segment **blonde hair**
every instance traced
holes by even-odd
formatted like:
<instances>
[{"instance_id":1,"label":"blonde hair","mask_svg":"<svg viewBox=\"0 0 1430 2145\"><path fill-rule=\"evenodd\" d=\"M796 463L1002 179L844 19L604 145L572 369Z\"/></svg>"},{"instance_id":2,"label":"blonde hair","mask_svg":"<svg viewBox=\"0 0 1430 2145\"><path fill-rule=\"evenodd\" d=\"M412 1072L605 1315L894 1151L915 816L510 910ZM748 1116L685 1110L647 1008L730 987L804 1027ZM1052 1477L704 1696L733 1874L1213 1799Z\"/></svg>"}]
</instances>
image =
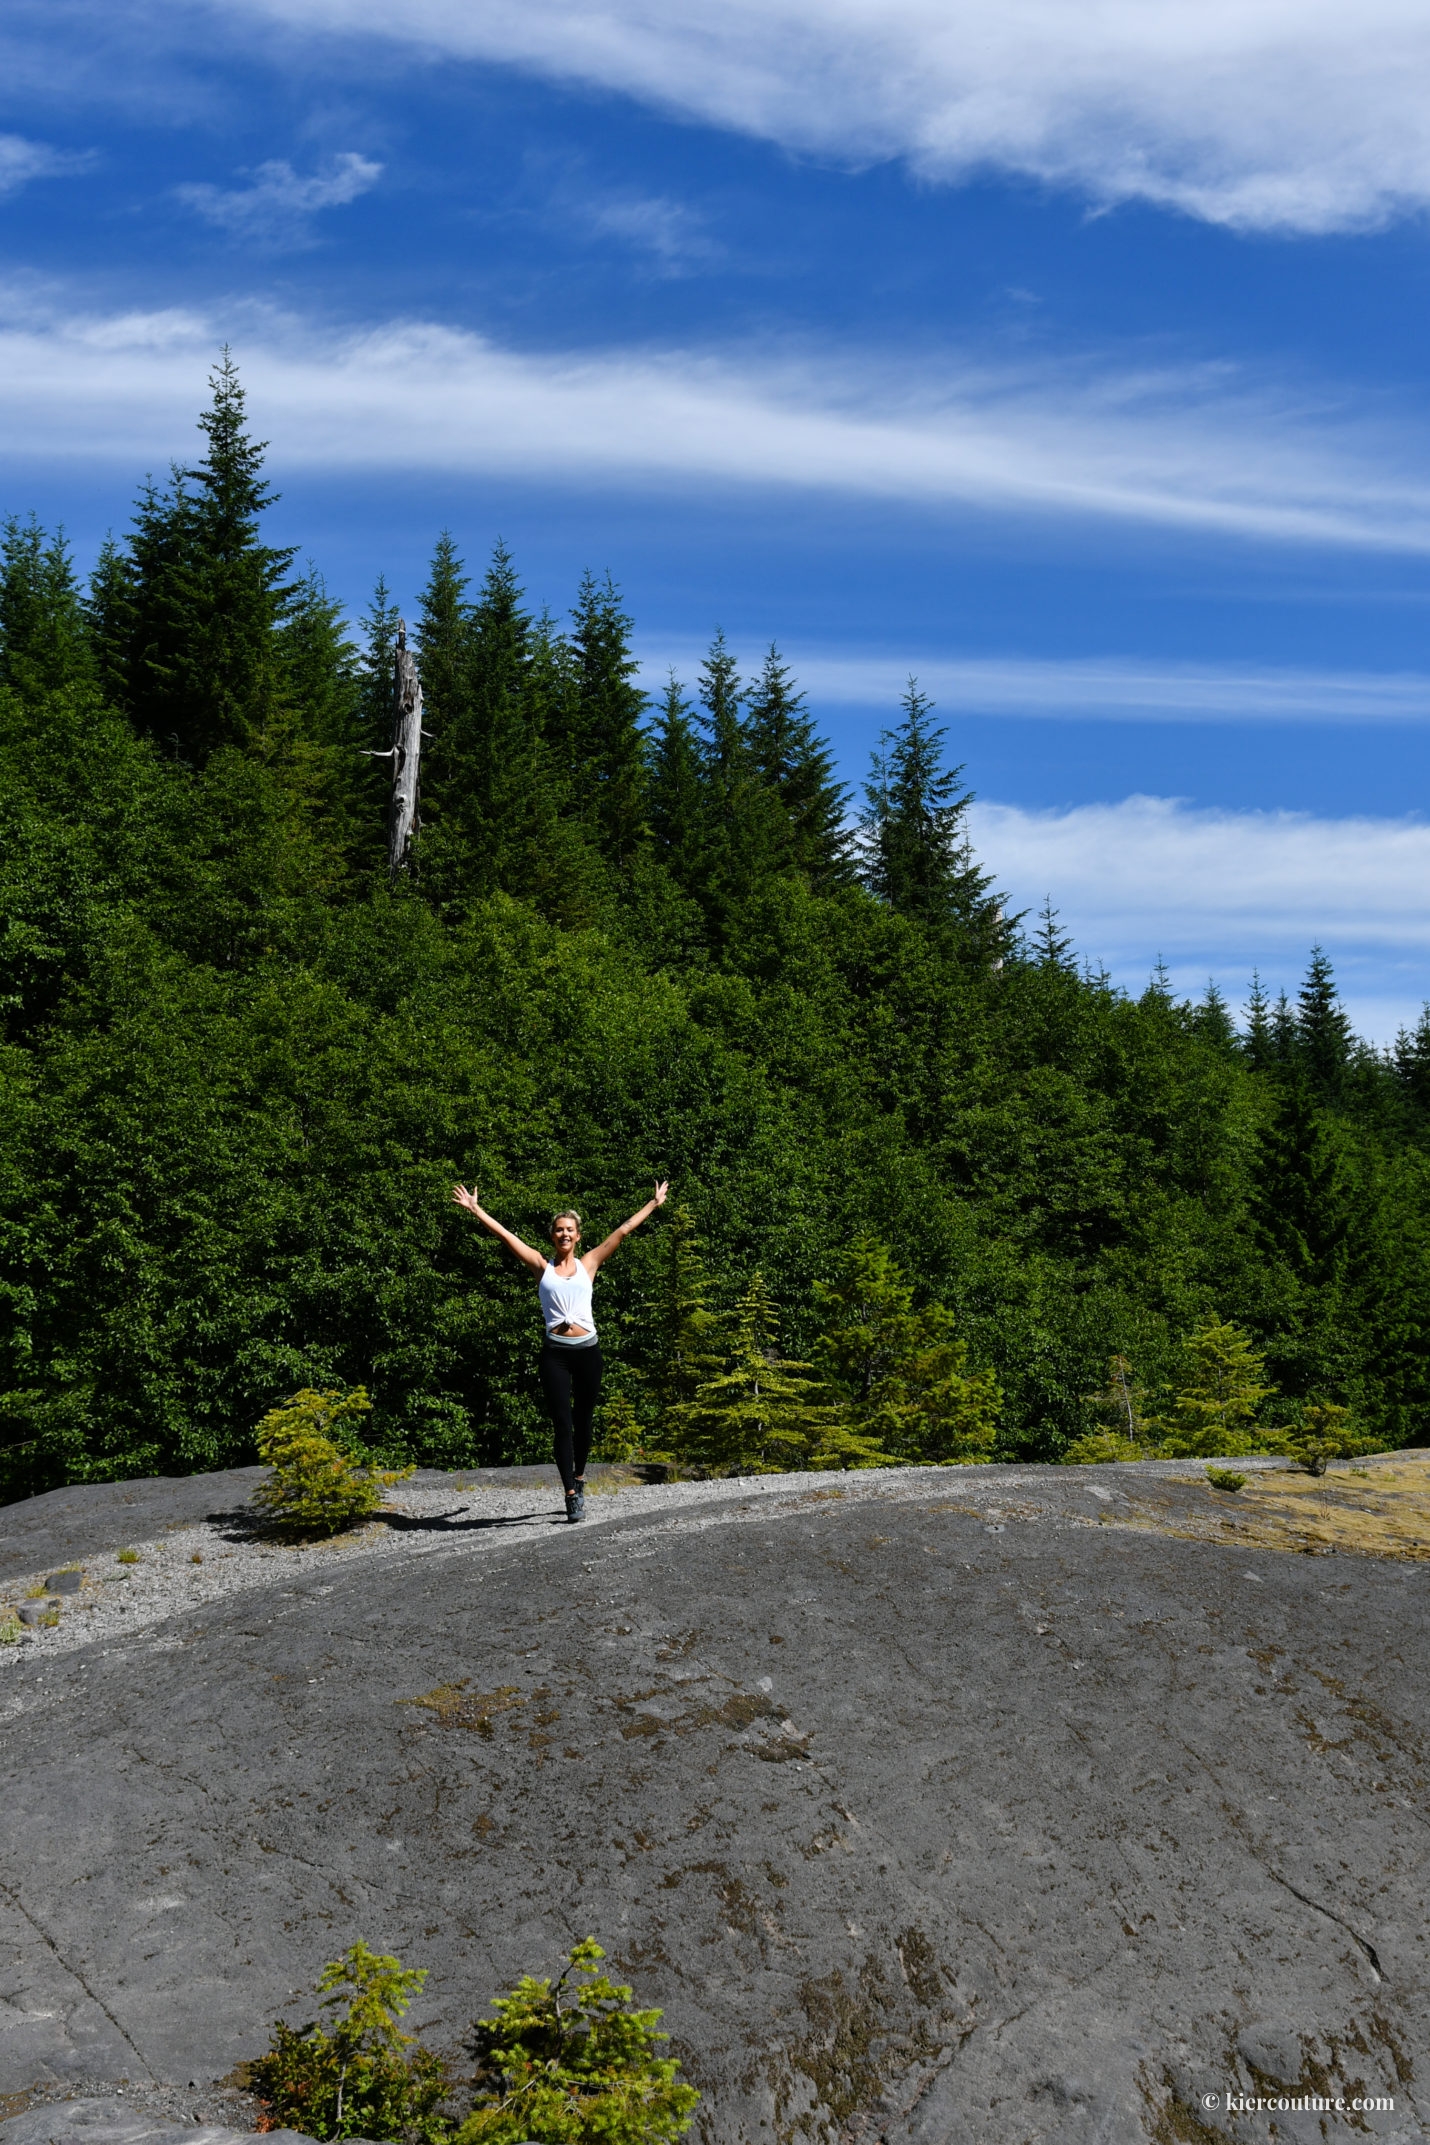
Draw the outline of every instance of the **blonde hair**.
<instances>
[{"instance_id":1,"label":"blonde hair","mask_svg":"<svg viewBox=\"0 0 1430 2145\"><path fill-rule=\"evenodd\" d=\"M580 1213L573 1209L566 1209L558 1212L552 1216L548 1232L553 1232L558 1222L564 1219L570 1219L575 1223L579 1235L582 1225Z\"/></svg>"}]
</instances>

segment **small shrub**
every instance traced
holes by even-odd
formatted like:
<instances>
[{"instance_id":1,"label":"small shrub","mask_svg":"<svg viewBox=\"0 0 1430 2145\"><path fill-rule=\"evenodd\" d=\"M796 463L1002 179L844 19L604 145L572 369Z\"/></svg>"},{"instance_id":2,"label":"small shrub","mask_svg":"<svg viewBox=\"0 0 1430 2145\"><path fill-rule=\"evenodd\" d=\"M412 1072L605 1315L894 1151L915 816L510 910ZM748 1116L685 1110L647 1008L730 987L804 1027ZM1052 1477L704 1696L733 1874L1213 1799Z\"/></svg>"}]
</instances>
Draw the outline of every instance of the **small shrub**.
<instances>
[{"instance_id":1,"label":"small shrub","mask_svg":"<svg viewBox=\"0 0 1430 2145\"><path fill-rule=\"evenodd\" d=\"M267 2053L249 2067L249 2084L264 2102L268 2128L289 2127L321 2140L358 2137L439 2145L451 2128L435 2113L448 2088L447 2069L438 2056L420 2048L397 2024L426 1980L425 1969L403 1969L396 1957L374 1954L360 1941L324 1968L317 1988L325 2009L347 2006L330 2030L316 2020L296 2029L279 2020Z\"/></svg>"},{"instance_id":2,"label":"small shrub","mask_svg":"<svg viewBox=\"0 0 1430 2145\"><path fill-rule=\"evenodd\" d=\"M1357 1430L1347 1407L1309 1399L1301 1405L1298 1422L1277 1438L1276 1447L1313 1478L1323 1475L1332 1460L1349 1458L1382 1448L1383 1441Z\"/></svg>"},{"instance_id":3,"label":"small shrub","mask_svg":"<svg viewBox=\"0 0 1430 2145\"><path fill-rule=\"evenodd\" d=\"M134 1565L142 1560L138 1551L132 1548L123 1548L116 1554L116 1562L122 1565Z\"/></svg>"},{"instance_id":4,"label":"small shrub","mask_svg":"<svg viewBox=\"0 0 1430 2145\"><path fill-rule=\"evenodd\" d=\"M617 1394L602 1407L599 1433L592 1456L598 1461L623 1465L635 1458L643 1451L643 1432L629 1395L623 1392Z\"/></svg>"},{"instance_id":5,"label":"small shrub","mask_svg":"<svg viewBox=\"0 0 1430 2145\"><path fill-rule=\"evenodd\" d=\"M304 1388L264 1418L257 1432L258 1455L273 1471L252 1498L274 1532L297 1539L330 1536L372 1514L385 1487L414 1473L414 1469L382 1470L357 1444L351 1425L372 1408L366 1389L359 1387L345 1393Z\"/></svg>"},{"instance_id":6,"label":"small shrub","mask_svg":"<svg viewBox=\"0 0 1430 2145\"><path fill-rule=\"evenodd\" d=\"M1207 1482L1214 1488L1222 1491L1234 1493L1243 1488L1247 1479L1244 1474L1231 1470L1208 1466L1205 1472Z\"/></svg>"},{"instance_id":7,"label":"small shrub","mask_svg":"<svg viewBox=\"0 0 1430 2145\"><path fill-rule=\"evenodd\" d=\"M479 2023L477 2105L457 2133L456 2145L518 2145L532 2139L548 2145L667 2145L686 2131L699 2094L676 2080L677 2062L657 2055L659 2011L630 2009L631 1988L613 1983L596 1969L605 1953L592 1938L575 1945L557 1982L524 1977L509 1994L494 2001L495 2017Z\"/></svg>"},{"instance_id":8,"label":"small shrub","mask_svg":"<svg viewBox=\"0 0 1430 2145\"><path fill-rule=\"evenodd\" d=\"M7 1646L19 1643L23 1628L18 1617L12 1609L7 1609L0 1617L0 1645Z\"/></svg>"},{"instance_id":9,"label":"small shrub","mask_svg":"<svg viewBox=\"0 0 1430 2145\"><path fill-rule=\"evenodd\" d=\"M1063 1464L1103 1464L1144 1460L1152 1456L1147 1448L1108 1430L1100 1430L1086 1434L1074 1441L1063 1455Z\"/></svg>"}]
</instances>

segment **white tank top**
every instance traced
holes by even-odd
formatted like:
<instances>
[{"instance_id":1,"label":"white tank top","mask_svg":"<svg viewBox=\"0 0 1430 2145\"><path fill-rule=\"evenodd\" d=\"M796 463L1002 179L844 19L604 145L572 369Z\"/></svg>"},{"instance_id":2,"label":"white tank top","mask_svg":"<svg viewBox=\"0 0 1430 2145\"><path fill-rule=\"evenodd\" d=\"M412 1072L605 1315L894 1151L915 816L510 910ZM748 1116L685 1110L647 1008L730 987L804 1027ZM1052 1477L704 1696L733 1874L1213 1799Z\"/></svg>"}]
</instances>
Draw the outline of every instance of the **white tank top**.
<instances>
[{"instance_id":1,"label":"white tank top","mask_svg":"<svg viewBox=\"0 0 1430 2145\"><path fill-rule=\"evenodd\" d=\"M548 1261L539 1283L539 1294L547 1334L555 1334L558 1327L568 1324L583 1327L587 1335L595 1335L592 1311L592 1278L578 1259L573 1273L566 1277L558 1276L552 1263ZM570 1337L558 1335L559 1340Z\"/></svg>"}]
</instances>

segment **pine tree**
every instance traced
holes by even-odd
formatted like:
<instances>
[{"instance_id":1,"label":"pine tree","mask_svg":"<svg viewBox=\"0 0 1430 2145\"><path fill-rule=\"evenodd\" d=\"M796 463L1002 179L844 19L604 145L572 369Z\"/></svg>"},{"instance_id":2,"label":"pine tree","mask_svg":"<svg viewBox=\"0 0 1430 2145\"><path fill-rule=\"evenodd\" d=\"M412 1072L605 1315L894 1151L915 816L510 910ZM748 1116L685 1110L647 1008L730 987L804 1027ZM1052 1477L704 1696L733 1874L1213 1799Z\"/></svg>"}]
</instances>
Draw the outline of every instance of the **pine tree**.
<instances>
[{"instance_id":1,"label":"pine tree","mask_svg":"<svg viewBox=\"0 0 1430 2145\"><path fill-rule=\"evenodd\" d=\"M1163 957L1159 953L1143 996L1143 1004L1171 1008L1173 1002L1170 973Z\"/></svg>"},{"instance_id":2,"label":"pine tree","mask_svg":"<svg viewBox=\"0 0 1430 2145\"><path fill-rule=\"evenodd\" d=\"M1319 946L1314 947L1300 992L1295 1020L1296 1055L1316 1093L1328 1101L1338 1100L1343 1092L1354 1040L1350 1022L1341 1006L1331 962Z\"/></svg>"},{"instance_id":3,"label":"pine tree","mask_svg":"<svg viewBox=\"0 0 1430 2145\"><path fill-rule=\"evenodd\" d=\"M374 762L364 757L367 733L363 715L364 682L356 646L347 636L342 606L328 595L322 576L312 567L292 585L285 620L276 635L281 697L291 719L291 734L284 756L291 783L305 789L323 824L329 848L351 862L377 855L380 842L383 787Z\"/></svg>"},{"instance_id":4,"label":"pine tree","mask_svg":"<svg viewBox=\"0 0 1430 2145\"><path fill-rule=\"evenodd\" d=\"M365 747L378 751L387 750L392 735L393 665L400 615L383 575L379 575L367 610L359 619L363 635L360 716Z\"/></svg>"},{"instance_id":5,"label":"pine tree","mask_svg":"<svg viewBox=\"0 0 1430 2145\"><path fill-rule=\"evenodd\" d=\"M995 1445L1002 1395L992 1371L968 1372L966 1344L958 1338L952 1315L940 1305L915 1310L912 1286L895 1264L887 1246L871 1236L859 1236L846 1248L833 1281L815 1284L815 1296L829 1322L820 1345L820 1357L849 1394L853 1428L892 1454L938 1462L986 1459Z\"/></svg>"},{"instance_id":6,"label":"pine tree","mask_svg":"<svg viewBox=\"0 0 1430 2145\"><path fill-rule=\"evenodd\" d=\"M795 1469L878 1465L890 1459L875 1442L849 1429L843 1408L828 1399L811 1365L781 1358L778 1352L778 1318L762 1277L755 1274L729 1323L720 1368L700 1382L692 1399L668 1410L667 1436L679 1458L709 1474L753 1474Z\"/></svg>"},{"instance_id":7,"label":"pine tree","mask_svg":"<svg viewBox=\"0 0 1430 2145\"><path fill-rule=\"evenodd\" d=\"M568 750L577 788L575 803L588 811L603 855L619 871L629 870L645 837L645 740L641 729L646 697L634 681L640 668L630 649L631 621L621 607L618 592L609 574L603 583L587 572L579 589L572 636L576 696L574 731L559 743Z\"/></svg>"},{"instance_id":8,"label":"pine tree","mask_svg":"<svg viewBox=\"0 0 1430 2145\"><path fill-rule=\"evenodd\" d=\"M764 782L754 762L741 713L742 693L736 661L721 631L717 631L701 667L699 682L706 809L705 872L710 903L721 923L728 925L732 912L780 867L783 810L774 791Z\"/></svg>"},{"instance_id":9,"label":"pine tree","mask_svg":"<svg viewBox=\"0 0 1430 2145\"><path fill-rule=\"evenodd\" d=\"M1317 1105L1306 1078L1293 1074L1282 1082L1274 1117L1264 1130L1254 1184L1254 1207L1263 1241L1270 1253L1303 1285L1322 1289L1333 1283L1339 1270L1350 1225L1353 1199L1343 1139L1335 1125Z\"/></svg>"},{"instance_id":10,"label":"pine tree","mask_svg":"<svg viewBox=\"0 0 1430 2145\"><path fill-rule=\"evenodd\" d=\"M1414 1111L1422 1116L1430 1116L1430 1003L1426 1003L1414 1031L1400 1030L1393 1047L1392 1062L1400 1089Z\"/></svg>"},{"instance_id":11,"label":"pine tree","mask_svg":"<svg viewBox=\"0 0 1430 2145\"><path fill-rule=\"evenodd\" d=\"M485 883L514 890L530 857L534 829L545 822L546 772L528 690L531 627L510 554L499 540L470 618L467 701L453 755L469 773L470 786L462 815L480 849Z\"/></svg>"},{"instance_id":12,"label":"pine tree","mask_svg":"<svg viewBox=\"0 0 1430 2145\"><path fill-rule=\"evenodd\" d=\"M1278 995L1270 1020L1271 1063L1278 1072L1289 1073L1296 1063L1298 1040L1295 1019L1287 994L1283 989Z\"/></svg>"},{"instance_id":13,"label":"pine tree","mask_svg":"<svg viewBox=\"0 0 1430 2145\"><path fill-rule=\"evenodd\" d=\"M883 732L866 788L867 808L860 821L861 876L868 889L899 913L932 922L992 922L987 879L972 859L965 818L973 796L961 786L962 769L943 767L943 740L946 733L931 723L933 703L911 677L901 703L904 718L895 730Z\"/></svg>"},{"instance_id":14,"label":"pine tree","mask_svg":"<svg viewBox=\"0 0 1430 2145\"><path fill-rule=\"evenodd\" d=\"M1163 1425L1159 1451L1166 1457L1232 1457L1256 1451L1262 1442L1253 1425L1258 1406L1275 1391L1265 1378L1265 1357L1241 1328L1210 1315L1184 1345L1182 1376L1170 1420Z\"/></svg>"},{"instance_id":15,"label":"pine tree","mask_svg":"<svg viewBox=\"0 0 1430 2145\"><path fill-rule=\"evenodd\" d=\"M695 728L692 709L673 670L659 704L649 747L648 806L654 850L683 891L701 894L708 883L708 803L701 746Z\"/></svg>"},{"instance_id":16,"label":"pine tree","mask_svg":"<svg viewBox=\"0 0 1430 2145\"><path fill-rule=\"evenodd\" d=\"M1214 979L1209 979L1202 1002L1193 1012L1192 1023L1194 1030L1221 1052L1233 1054L1237 1047L1236 1029L1229 1007Z\"/></svg>"},{"instance_id":17,"label":"pine tree","mask_svg":"<svg viewBox=\"0 0 1430 2145\"><path fill-rule=\"evenodd\" d=\"M663 1412L692 1399L701 1380L710 1375L716 1364L715 1343L719 1320L708 1304L708 1285L702 1248L689 1208L673 1202L665 1209L665 1224L660 1234L656 1285L649 1306L649 1324L653 1339L653 1365L648 1381Z\"/></svg>"},{"instance_id":18,"label":"pine tree","mask_svg":"<svg viewBox=\"0 0 1430 2145\"><path fill-rule=\"evenodd\" d=\"M1085 1396L1088 1406L1100 1420L1100 1428L1074 1441L1064 1455L1067 1462L1075 1464L1098 1464L1135 1461L1149 1456L1155 1429L1146 1412L1147 1393L1126 1356L1118 1352L1109 1359L1104 1387Z\"/></svg>"},{"instance_id":19,"label":"pine tree","mask_svg":"<svg viewBox=\"0 0 1430 2145\"><path fill-rule=\"evenodd\" d=\"M1049 971L1074 972L1074 959L1071 939L1060 929L1058 921L1059 912L1053 907L1049 893L1039 914L1039 928L1031 943L1032 957L1039 967Z\"/></svg>"},{"instance_id":20,"label":"pine tree","mask_svg":"<svg viewBox=\"0 0 1430 2145\"><path fill-rule=\"evenodd\" d=\"M415 642L424 703L435 738L433 757L433 796L457 790L469 770L463 765L457 740L462 737L469 708L470 606L465 599L469 582L450 533L444 530L436 541L426 583L420 595Z\"/></svg>"},{"instance_id":21,"label":"pine tree","mask_svg":"<svg viewBox=\"0 0 1430 2145\"><path fill-rule=\"evenodd\" d=\"M0 529L0 681L30 698L77 683L93 674L83 603L62 530L49 540L33 516L25 524L12 517Z\"/></svg>"},{"instance_id":22,"label":"pine tree","mask_svg":"<svg viewBox=\"0 0 1430 2145\"><path fill-rule=\"evenodd\" d=\"M745 728L750 763L758 776L779 801L784 810L780 862L802 874L816 893L827 893L850 883L854 876L851 833L847 823L849 790L835 779L833 754L815 731L802 693L795 689L788 669L780 660L776 645L772 644L751 690Z\"/></svg>"},{"instance_id":23,"label":"pine tree","mask_svg":"<svg viewBox=\"0 0 1430 2145\"><path fill-rule=\"evenodd\" d=\"M278 644L284 699L297 714L302 734L317 743L355 751L359 740L362 685L357 648L346 634L343 607L329 595L322 577L312 565L293 585Z\"/></svg>"},{"instance_id":24,"label":"pine tree","mask_svg":"<svg viewBox=\"0 0 1430 2145\"><path fill-rule=\"evenodd\" d=\"M264 445L247 434L244 392L227 350L211 377L213 402L198 421L208 449L196 468L174 472L173 489L162 495L149 485L141 496L128 551L134 590L131 639L124 664L126 702L137 724L181 756L200 763L221 745L258 748L281 704L278 632L290 597L285 581L295 548L276 549L260 542L259 519L276 498L262 477Z\"/></svg>"},{"instance_id":25,"label":"pine tree","mask_svg":"<svg viewBox=\"0 0 1430 2145\"><path fill-rule=\"evenodd\" d=\"M97 557L83 605L92 669L101 692L110 705L129 711L129 662L135 634L136 579L131 558L108 534Z\"/></svg>"},{"instance_id":26,"label":"pine tree","mask_svg":"<svg viewBox=\"0 0 1430 2145\"><path fill-rule=\"evenodd\" d=\"M1262 986L1258 971L1254 971L1246 1012L1246 1027L1243 1047L1247 1061L1255 1072L1270 1071L1276 1063L1269 1000Z\"/></svg>"}]
</instances>

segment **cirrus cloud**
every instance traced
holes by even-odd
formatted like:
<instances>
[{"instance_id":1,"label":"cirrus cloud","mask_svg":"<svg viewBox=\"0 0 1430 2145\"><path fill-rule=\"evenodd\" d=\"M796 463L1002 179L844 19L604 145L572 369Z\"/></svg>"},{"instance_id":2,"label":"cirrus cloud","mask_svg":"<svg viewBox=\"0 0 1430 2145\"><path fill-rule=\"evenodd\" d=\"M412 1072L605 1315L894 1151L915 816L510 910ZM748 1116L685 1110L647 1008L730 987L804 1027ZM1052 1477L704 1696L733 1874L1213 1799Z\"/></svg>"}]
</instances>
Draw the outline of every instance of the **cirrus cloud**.
<instances>
[{"instance_id":1,"label":"cirrus cloud","mask_svg":"<svg viewBox=\"0 0 1430 2145\"><path fill-rule=\"evenodd\" d=\"M1430 14L1413 0L1183 0L710 0L696 9L683 0L421 0L218 0L229 14L254 14L314 33L369 36L445 56L499 61L625 93L680 114L846 161L903 155L925 175L954 179L991 167L1078 189L1098 203L1146 200L1237 229L1309 234L1370 226L1430 203Z\"/></svg>"},{"instance_id":2,"label":"cirrus cloud","mask_svg":"<svg viewBox=\"0 0 1430 2145\"><path fill-rule=\"evenodd\" d=\"M1037 517L1081 517L1248 541L1430 551L1430 445L1407 425L1377 432L1216 368L1139 372L1090 364L1037 368L951 354L943 364L903 369L878 358L640 349L558 354L522 352L441 323L400 321L338 332L238 301L219 311L91 314L0 293L0 428L32 456L163 461L186 439L214 350L231 342L279 467L493 472L543 482L789 493L879 500L922 511L978 510Z\"/></svg>"},{"instance_id":3,"label":"cirrus cloud","mask_svg":"<svg viewBox=\"0 0 1430 2145\"><path fill-rule=\"evenodd\" d=\"M226 190L204 182L184 183L175 190L178 198L206 219L238 236L264 238L300 236L309 219L320 210L347 205L374 186L384 170L382 164L351 151L333 157L326 172L301 177L287 160L270 160L258 166L248 186Z\"/></svg>"},{"instance_id":4,"label":"cirrus cloud","mask_svg":"<svg viewBox=\"0 0 1430 2145\"><path fill-rule=\"evenodd\" d=\"M1430 825L1419 819L1334 818L1287 812L1192 809L1177 799L1135 796L1061 811L979 802L969 812L975 849L1009 897L1010 909L1038 912L1048 892L1078 952L1129 989L1140 989L1158 957L1166 960L1174 989L1194 994L1213 975L1233 1002L1243 997L1255 967L1272 988L1294 989L1314 942L1330 952L1358 1032L1387 1044L1401 1025L1412 1026L1430 992L1430 922L1423 891L1430 878Z\"/></svg>"}]
</instances>

